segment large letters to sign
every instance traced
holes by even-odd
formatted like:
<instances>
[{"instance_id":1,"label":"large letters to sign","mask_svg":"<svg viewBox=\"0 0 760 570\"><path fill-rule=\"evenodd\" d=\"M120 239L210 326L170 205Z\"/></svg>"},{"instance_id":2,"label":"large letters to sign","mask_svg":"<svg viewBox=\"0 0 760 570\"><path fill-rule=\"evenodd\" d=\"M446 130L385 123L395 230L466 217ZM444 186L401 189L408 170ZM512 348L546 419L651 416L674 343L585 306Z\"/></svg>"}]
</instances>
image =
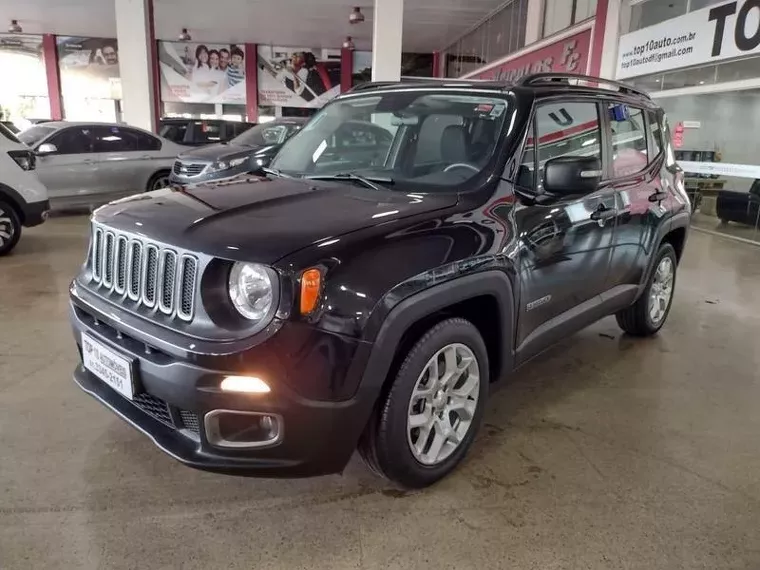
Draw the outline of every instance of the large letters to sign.
<instances>
[{"instance_id":1,"label":"large letters to sign","mask_svg":"<svg viewBox=\"0 0 760 570\"><path fill-rule=\"evenodd\" d=\"M618 53L617 78L625 78L651 74L689 66L709 63L726 59L756 54L760 55L760 0L737 0L695 11L631 33L621 37Z\"/></svg>"},{"instance_id":2,"label":"large letters to sign","mask_svg":"<svg viewBox=\"0 0 760 570\"><path fill-rule=\"evenodd\" d=\"M498 63L467 76L471 78L514 81L526 75L534 73L555 72L586 74L591 34L591 30L589 29L523 55Z\"/></svg>"}]
</instances>

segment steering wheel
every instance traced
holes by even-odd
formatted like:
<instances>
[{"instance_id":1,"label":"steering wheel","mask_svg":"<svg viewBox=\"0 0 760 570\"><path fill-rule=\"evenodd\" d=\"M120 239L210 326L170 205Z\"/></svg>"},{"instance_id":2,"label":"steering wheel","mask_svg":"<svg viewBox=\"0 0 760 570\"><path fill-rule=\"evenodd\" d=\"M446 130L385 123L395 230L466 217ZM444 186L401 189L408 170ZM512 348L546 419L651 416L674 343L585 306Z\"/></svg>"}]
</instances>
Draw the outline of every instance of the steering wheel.
<instances>
[{"instance_id":1,"label":"steering wheel","mask_svg":"<svg viewBox=\"0 0 760 570\"><path fill-rule=\"evenodd\" d=\"M443 172L448 172L456 168L467 168L472 170L477 173L480 172L480 169L473 165L466 163L454 163L444 168Z\"/></svg>"}]
</instances>

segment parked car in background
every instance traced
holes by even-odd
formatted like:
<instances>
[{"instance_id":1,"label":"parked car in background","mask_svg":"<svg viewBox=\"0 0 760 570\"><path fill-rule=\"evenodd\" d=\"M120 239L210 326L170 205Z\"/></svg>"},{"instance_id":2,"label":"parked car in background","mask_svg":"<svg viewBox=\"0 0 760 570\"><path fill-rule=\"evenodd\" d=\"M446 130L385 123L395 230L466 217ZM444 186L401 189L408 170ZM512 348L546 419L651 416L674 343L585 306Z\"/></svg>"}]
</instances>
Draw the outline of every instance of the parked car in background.
<instances>
[{"instance_id":1,"label":"parked car in background","mask_svg":"<svg viewBox=\"0 0 760 570\"><path fill-rule=\"evenodd\" d=\"M30 128L20 134L19 139L37 153L37 174L48 190L52 208L91 206L98 205L126 195L162 188L168 185L170 170L175 158L185 148L139 128L117 124L65 122L48 122Z\"/></svg>"},{"instance_id":2,"label":"parked car in background","mask_svg":"<svg viewBox=\"0 0 760 570\"><path fill-rule=\"evenodd\" d=\"M219 120L172 118L165 118L160 121L159 135L173 142L187 146L198 146L212 144L227 141L238 136L255 125L255 123Z\"/></svg>"},{"instance_id":3,"label":"parked car in background","mask_svg":"<svg viewBox=\"0 0 760 570\"><path fill-rule=\"evenodd\" d=\"M748 192L742 192L722 190L718 192L716 204L716 212L719 219L724 223L731 222L736 222L748 225L755 226L760 222L760 179L753 182Z\"/></svg>"},{"instance_id":4,"label":"parked car in background","mask_svg":"<svg viewBox=\"0 0 760 570\"><path fill-rule=\"evenodd\" d=\"M179 156L174 164L171 176L171 182L183 185L194 185L227 179L243 174L257 171L268 164L286 140L301 128L309 120L305 118L288 118L257 125L230 141L184 152Z\"/></svg>"},{"instance_id":5,"label":"parked car in background","mask_svg":"<svg viewBox=\"0 0 760 570\"><path fill-rule=\"evenodd\" d=\"M0 124L0 256L10 253L19 241L23 227L30 227L41 224L46 219L49 206L47 191L35 172L36 158L33 152L17 138L15 134L2 124Z\"/></svg>"}]
</instances>

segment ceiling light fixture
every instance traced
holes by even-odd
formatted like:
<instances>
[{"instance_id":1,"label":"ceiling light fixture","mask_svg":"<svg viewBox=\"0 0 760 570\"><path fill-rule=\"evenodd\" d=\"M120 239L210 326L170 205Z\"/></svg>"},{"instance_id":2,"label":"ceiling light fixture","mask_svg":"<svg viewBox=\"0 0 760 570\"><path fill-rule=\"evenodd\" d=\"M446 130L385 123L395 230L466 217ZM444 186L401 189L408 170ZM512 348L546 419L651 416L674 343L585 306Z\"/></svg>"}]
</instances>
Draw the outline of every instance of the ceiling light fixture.
<instances>
[{"instance_id":1,"label":"ceiling light fixture","mask_svg":"<svg viewBox=\"0 0 760 570\"><path fill-rule=\"evenodd\" d=\"M23 28L19 25L18 20L13 19L8 29L9 34L10 33L19 34L23 32Z\"/></svg>"},{"instance_id":2,"label":"ceiling light fixture","mask_svg":"<svg viewBox=\"0 0 760 570\"><path fill-rule=\"evenodd\" d=\"M188 42L192 40L191 36L188 32L187 28L182 28L181 32L178 37L179 41Z\"/></svg>"},{"instance_id":3,"label":"ceiling light fixture","mask_svg":"<svg viewBox=\"0 0 760 570\"><path fill-rule=\"evenodd\" d=\"M360 7L354 7L349 17L350 24L357 24L365 22L365 16L361 11Z\"/></svg>"},{"instance_id":4,"label":"ceiling light fixture","mask_svg":"<svg viewBox=\"0 0 760 570\"><path fill-rule=\"evenodd\" d=\"M345 40L342 45L342 48L345 49L353 51L355 49L355 45L353 41L351 36L347 36Z\"/></svg>"}]
</instances>

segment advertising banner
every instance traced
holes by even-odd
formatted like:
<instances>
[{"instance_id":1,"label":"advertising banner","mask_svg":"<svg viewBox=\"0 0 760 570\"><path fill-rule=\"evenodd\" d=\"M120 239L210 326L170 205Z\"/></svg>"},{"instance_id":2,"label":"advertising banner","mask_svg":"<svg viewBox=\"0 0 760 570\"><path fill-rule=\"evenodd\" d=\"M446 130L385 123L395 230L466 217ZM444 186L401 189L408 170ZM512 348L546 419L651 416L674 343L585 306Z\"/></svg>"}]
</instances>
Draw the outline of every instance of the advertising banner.
<instances>
[{"instance_id":1,"label":"advertising banner","mask_svg":"<svg viewBox=\"0 0 760 570\"><path fill-rule=\"evenodd\" d=\"M243 45L227 44L205 44L182 42L162 42L158 46L159 64L161 80L161 99L167 102L246 104L245 74L245 50Z\"/></svg>"},{"instance_id":2,"label":"advertising banner","mask_svg":"<svg viewBox=\"0 0 760 570\"><path fill-rule=\"evenodd\" d=\"M694 65L707 64L730 58L760 54L760 0L736 0L688 13L682 16L621 36L618 51L617 78L621 79L651 74Z\"/></svg>"},{"instance_id":3,"label":"advertising banner","mask_svg":"<svg viewBox=\"0 0 760 570\"><path fill-rule=\"evenodd\" d=\"M119 71L118 45L116 39L73 37L58 36L56 40L62 93L64 97L78 97L94 99L121 99L121 83Z\"/></svg>"},{"instance_id":4,"label":"advertising banner","mask_svg":"<svg viewBox=\"0 0 760 570\"><path fill-rule=\"evenodd\" d=\"M258 87L259 105L318 108L340 93L340 50L332 49L290 48L259 45L258 50Z\"/></svg>"},{"instance_id":5,"label":"advertising banner","mask_svg":"<svg viewBox=\"0 0 760 570\"><path fill-rule=\"evenodd\" d=\"M536 49L528 53L491 65L486 68L464 76L468 78L515 81L526 75L535 73L554 72L586 74L591 41L591 28L573 35L565 38L542 48Z\"/></svg>"}]
</instances>

